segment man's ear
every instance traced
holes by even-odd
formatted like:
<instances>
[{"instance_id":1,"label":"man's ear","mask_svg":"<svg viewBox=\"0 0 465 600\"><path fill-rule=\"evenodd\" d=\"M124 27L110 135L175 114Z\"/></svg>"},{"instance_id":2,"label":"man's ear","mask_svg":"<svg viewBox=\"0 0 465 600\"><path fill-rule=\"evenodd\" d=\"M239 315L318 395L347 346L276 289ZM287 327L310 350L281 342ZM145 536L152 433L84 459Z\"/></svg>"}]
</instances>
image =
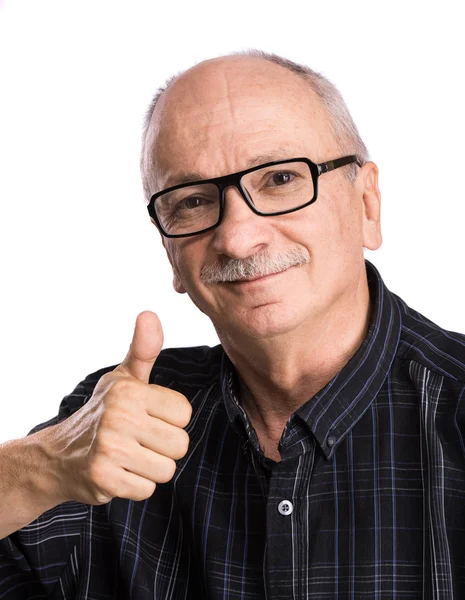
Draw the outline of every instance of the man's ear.
<instances>
[{"instance_id":1,"label":"man's ear","mask_svg":"<svg viewBox=\"0 0 465 600\"><path fill-rule=\"evenodd\" d=\"M152 223L156 226L161 238L162 244L164 248L172 268L173 276L173 287L175 291L181 294L186 292L186 291L182 283L177 269L172 258L170 251L167 247L166 243L167 239L163 236L156 225L156 224L152 219Z\"/></svg>"},{"instance_id":2,"label":"man's ear","mask_svg":"<svg viewBox=\"0 0 465 600\"><path fill-rule=\"evenodd\" d=\"M378 185L378 169L375 163L369 161L363 165L362 169L359 173L360 181L362 188L361 192L363 204L363 246L368 249L375 250L381 246L382 242L381 225L380 221L381 199L380 191Z\"/></svg>"}]
</instances>

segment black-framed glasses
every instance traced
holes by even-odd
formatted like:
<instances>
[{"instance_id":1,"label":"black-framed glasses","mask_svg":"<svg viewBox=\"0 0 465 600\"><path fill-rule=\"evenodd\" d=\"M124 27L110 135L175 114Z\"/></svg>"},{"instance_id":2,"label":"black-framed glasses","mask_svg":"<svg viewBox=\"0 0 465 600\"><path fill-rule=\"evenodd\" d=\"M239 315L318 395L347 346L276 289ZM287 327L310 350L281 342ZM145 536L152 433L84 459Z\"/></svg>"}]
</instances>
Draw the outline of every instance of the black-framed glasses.
<instances>
[{"instance_id":1,"label":"black-framed glasses","mask_svg":"<svg viewBox=\"0 0 465 600\"><path fill-rule=\"evenodd\" d=\"M362 166L356 154L317 164L304 157L286 159L267 163L231 174L219 177L176 185L156 193L150 199L147 209L163 235L170 238L178 238L191 236L206 232L216 227L221 223L224 213L224 191L229 186L235 186L251 210L256 214L262 216L274 216L286 214L302 209L316 201L318 193L318 178L322 174L352 163Z\"/></svg>"}]
</instances>

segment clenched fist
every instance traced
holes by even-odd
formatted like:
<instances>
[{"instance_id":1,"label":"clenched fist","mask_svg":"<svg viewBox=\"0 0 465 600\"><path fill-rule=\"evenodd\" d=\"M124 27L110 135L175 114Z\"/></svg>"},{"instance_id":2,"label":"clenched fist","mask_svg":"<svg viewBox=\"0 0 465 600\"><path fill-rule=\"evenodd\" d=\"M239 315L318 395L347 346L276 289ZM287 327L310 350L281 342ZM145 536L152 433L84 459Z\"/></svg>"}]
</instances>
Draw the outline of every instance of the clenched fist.
<instances>
[{"instance_id":1,"label":"clenched fist","mask_svg":"<svg viewBox=\"0 0 465 600\"><path fill-rule=\"evenodd\" d=\"M112 371L101 377L87 403L63 422L48 428L48 450L62 501L72 500L88 504L103 504L116 497L138 500L146 499L152 495L157 483L165 483L173 477L176 467L175 460L183 457L188 450L189 438L184 428L190 421L192 408L188 400L180 393L148 382L151 369L162 347L163 335L160 321L154 313L145 310L137 318L132 342L125 360Z\"/></svg>"}]
</instances>

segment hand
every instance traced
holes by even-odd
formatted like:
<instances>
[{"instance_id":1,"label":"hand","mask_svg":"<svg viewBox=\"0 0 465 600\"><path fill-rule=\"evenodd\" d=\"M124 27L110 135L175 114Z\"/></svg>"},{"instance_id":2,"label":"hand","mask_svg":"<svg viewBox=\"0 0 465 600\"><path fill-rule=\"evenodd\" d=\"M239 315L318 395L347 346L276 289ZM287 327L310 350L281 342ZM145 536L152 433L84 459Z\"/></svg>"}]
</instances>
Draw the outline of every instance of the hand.
<instances>
[{"instance_id":1,"label":"hand","mask_svg":"<svg viewBox=\"0 0 465 600\"><path fill-rule=\"evenodd\" d=\"M168 482L174 475L176 467L175 460L183 457L188 450L189 438L184 428L190 421L192 408L185 396L173 390L157 385L148 383L152 367L162 348L163 334L160 321L154 313L145 310L137 318L132 342L125 360L113 370L100 378L89 401L64 421L47 429L47 447L61 502L72 500L87 504L103 504L116 497L138 500L146 499L152 495L158 483Z\"/></svg>"}]
</instances>

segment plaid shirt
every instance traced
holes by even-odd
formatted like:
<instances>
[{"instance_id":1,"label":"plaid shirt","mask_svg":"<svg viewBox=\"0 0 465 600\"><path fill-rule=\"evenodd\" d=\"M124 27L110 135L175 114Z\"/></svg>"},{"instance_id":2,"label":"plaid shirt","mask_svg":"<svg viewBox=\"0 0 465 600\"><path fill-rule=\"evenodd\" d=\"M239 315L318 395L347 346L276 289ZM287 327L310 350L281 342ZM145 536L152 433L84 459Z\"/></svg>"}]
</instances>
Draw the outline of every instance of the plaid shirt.
<instances>
[{"instance_id":1,"label":"plaid shirt","mask_svg":"<svg viewBox=\"0 0 465 600\"><path fill-rule=\"evenodd\" d=\"M193 417L187 429L191 440L188 454L177 462L176 476L143 502L116 498L101 507L67 502L44 513L35 521L0 541L0 599L129 599L146 600L257 599L440 599L465 598L465 336L438 327L388 290L375 267L366 260L372 310L369 331L358 351L332 380L289 418L279 446L283 462L275 463L262 454L254 430L237 400L236 372L221 346L163 350L154 366L150 381L185 393L193 405ZM97 381L112 366L88 376L62 401L57 417L32 429L31 433L68 417L88 400Z\"/></svg>"}]
</instances>

